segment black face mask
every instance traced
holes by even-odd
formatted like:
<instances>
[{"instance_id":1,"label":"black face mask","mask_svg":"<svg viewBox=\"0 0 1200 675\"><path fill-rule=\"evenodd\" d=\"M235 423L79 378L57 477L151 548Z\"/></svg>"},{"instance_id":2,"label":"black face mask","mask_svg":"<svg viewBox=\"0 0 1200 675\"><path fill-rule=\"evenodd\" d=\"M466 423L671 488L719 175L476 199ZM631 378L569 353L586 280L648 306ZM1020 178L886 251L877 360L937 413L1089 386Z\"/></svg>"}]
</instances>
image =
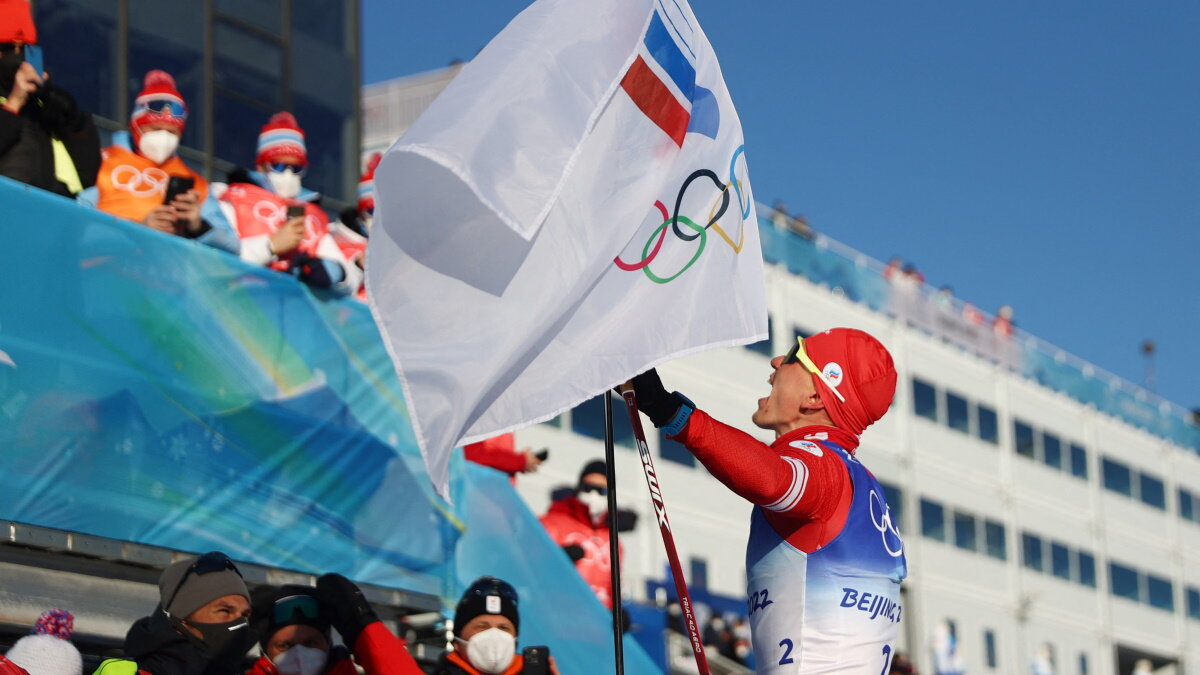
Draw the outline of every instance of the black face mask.
<instances>
[{"instance_id":1,"label":"black face mask","mask_svg":"<svg viewBox=\"0 0 1200 675\"><path fill-rule=\"evenodd\" d=\"M255 644L256 638L245 618L225 623L215 623L187 622L171 617L171 621L183 635L199 649L207 654L212 661L218 665L234 669L241 663L249 649ZM198 639L188 628L199 630L203 637Z\"/></svg>"},{"instance_id":2,"label":"black face mask","mask_svg":"<svg viewBox=\"0 0 1200 675\"><path fill-rule=\"evenodd\" d=\"M0 97L6 97L11 93L17 72L24 61L23 55L15 50L3 55L0 59Z\"/></svg>"}]
</instances>

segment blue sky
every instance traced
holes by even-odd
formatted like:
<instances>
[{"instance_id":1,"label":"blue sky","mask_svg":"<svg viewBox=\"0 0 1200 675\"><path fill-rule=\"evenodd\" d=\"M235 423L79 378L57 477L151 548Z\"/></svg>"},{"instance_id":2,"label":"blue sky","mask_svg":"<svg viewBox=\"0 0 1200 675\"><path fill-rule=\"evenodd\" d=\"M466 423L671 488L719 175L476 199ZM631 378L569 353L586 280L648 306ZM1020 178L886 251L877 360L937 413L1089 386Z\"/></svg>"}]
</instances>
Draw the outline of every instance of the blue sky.
<instances>
[{"instance_id":1,"label":"blue sky","mask_svg":"<svg viewBox=\"0 0 1200 675\"><path fill-rule=\"evenodd\" d=\"M1138 347L1147 337L1157 342L1157 392L1191 409L1200 403L1200 151L1200 2L1133 3L1108 0L890 3L693 0L692 6L720 59L725 79L741 115L755 193L765 203L780 199L808 217L813 227L879 260L899 256L916 264L934 286L951 285L956 295L990 312L1005 302L1014 305L1018 326L1129 381L1142 382L1145 363ZM443 66L455 58L467 60L529 2L503 0L406 3L363 0L364 82L370 83Z\"/></svg>"}]
</instances>

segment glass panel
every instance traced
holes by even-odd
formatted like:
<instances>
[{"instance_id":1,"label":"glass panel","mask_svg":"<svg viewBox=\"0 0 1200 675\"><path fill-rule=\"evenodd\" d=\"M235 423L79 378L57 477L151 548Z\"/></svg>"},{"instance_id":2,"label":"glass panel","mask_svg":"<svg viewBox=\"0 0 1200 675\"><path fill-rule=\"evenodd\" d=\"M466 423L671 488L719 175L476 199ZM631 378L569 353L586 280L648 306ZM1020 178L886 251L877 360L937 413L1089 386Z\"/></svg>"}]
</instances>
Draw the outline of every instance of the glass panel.
<instances>
[{"instance_id":1,"label":"glass panel","mask_svg":"<svg viewBox=\"0 0 1200 675\"><path fill-rule=\"evenodd\" d=\"M769 357L773 356L773 346L772 342L773 328L773 318L768 314L767 337L763 340L753 343L745 345L745 348L753 352Z\"/></svg>"},{"instance_id":2,"label":"glass panel","mask_svg":"<svg viewBox=\"0 0 1200 675\"><path fill-rule=\"evenodd\" d=\"M237 166L249 169L255 166L257 135L274 110L261 104L253 104L217 93L214 100L214 148L216 156Z\"/></svg>"},{"instance_id":3,"label":"glass panel","mask_svg":"<svg viewBox=\"0 0 1200 675\"><path fill-rule=\"evenodd\" d=\"M125 74L116 72L118 39L117 30L118 0L93 0L84 7L81 3L69 0L39 0L34 3L38 42L44 53L44 68L54 83L72 95L80 109L115 120L121 107L117 99L119 92L118 82Z\"/></svg>"},{"instance_id":4,"label":"glass panel","mask_svg":"<svg viewBox=\"0 0 1200 675\"><path fill-rule=\"evenodd\" d=\"M277 35L282 35L282 19L281 0L215 0L215 11L232 16Z\"/></svg>"},{"instance_id":5,"label":"glass panel","mask_svg":"<svg viewBox=\"0 0 1200 675\"><path fill-rule=\"evenodd\" d=\"M1057 542L1051 542L1050 546L1051 556L1051 573L1055 576L1067 580L1071 579L1070 551L1067 547Z\"/></svg>"},{"instance_id":6,"label":"glass panel","mask_svg":"<svg viewBox=\"0 0 1200 675\"><path fill-rule=\"evenodd\" d=\"M885 495L885 499L890 512L892 522L898 531L902 531L903 498L901 490L892 484L881 482Z\"/></svg>"},{"instance_id":7,"label":"glass panel","mask_svg":"<svg viewBox=\"0 0 1200 675\"><path fill-rule=\"evenodd\" d=\"M343 125L350 124L352 115L348 115L314 102L306 96L298 96L295 100L295 113L299 124L306 131L306 144L310 165L304 180L304 186L336 199L346 199L342 172L347 168L346 162L357 162L357 152L351 155L344 154L343 137ZM617 408L622 411L620 417L626 417L622 402ZM357 180L357 164L355 167L355 180Z\"/></svg>"},{"instance_id":8,"label":"glass panel","mask_svg":"<svg viewBox=\"0 0 1200 675\"><path fill-rule=\"evenodd\" d=\"M1200 590L1193 588L1188 588L1186 592L1187 598L1187 612L1189 617L1193 619L1200 620Z\"/></svg>"},{"instance_id":9,"label":"glass panel","mask_svg":"<svg viewBox=\"0 0 1200 675\"><path fill-rule=\"evenodd\" d=\"M343 49L348 53L352 48L347 33L348 17L351 3L341 2L330 2L326 0L292 0L292 27L296 33L293 37L293 42L315 39L321 43Z\"/></svg>"},{"instance_id":10,"label":"glass panel","mask_svg":"<svg viewBox=\"0 0 1200 675\"><path fill-rule=\"evenodd\" d=\"M985 441L993 443L998 443L998 421L996 412L992 409L979 404L978 409L978 432L979 438Z\"/></svg>"},{"instance_id":11,"label":"glass panel","mask_svg":"<svg viewBox=\"0 0 1200 675\"><path fill-rule=\"evenodd\" d=\"M1043 449L1042 458L1045 464L1052 467L1062 469L1062 448L1060 439L1055 435L1047 433L1042 433Z\"/></svg>"},{"instance_id":12,"label":"glass panel","mask_svg":"<svg viewBox=\"0 0 1200 675\"><path fill-rule=\"evenodd\" d=\"M934 386L921 380L913 378L913 387L914 414L937 422L937 405L936 398L937 394Z\"/></svg>"},{"instance_id":13,"label":"glass panel","mask_svg":"<svg viewBox=\"0 0 1200 675\"><path fill-rule=\"evenodd\" d=\"M1027 567L1039 571L1043 571L1043 547L1041 539L1033 534L1022 533L1022 554L1023 564Z\"/></svg>"},{"instance_id":14,"label":"glass panel","mask_svg":"<svg viewBox=\"0 0 1200 675\"><path fill-rule=\"evenodd\" d=\"M1173 585L1169 580L1151 575L1147 575L1147 579L1148 601L1151 606L1168 611L1174 611Z\"/></svg>"},{"instance_id":15,"label":"glass panel","mask_svg":"<svg viewBox=\"0 0 1200 675\"><path fill-rule=\"evenodd\" d=\"M264 105L273 111L282 107L282 91L283 53L279 42L216 19L214 23L215 71L215 82L218 87ZM299 120L303 128L304 122Z\"/></svg>"},{"instance_id":16,"label":"glass panel","mask_svg":"<svg viewBox=\"0 0 1200 675\"><path fill-rule=\"evenodd\" d=\"M1162 481L1154 477L1147 474L1139 474L1140 498L1142 502L1159 509L1165 509L1165 489Z\"/></svg>"},{"instance_id":17,"label":"glass panel","mask_svg":"<svg viewBox=\"0 0 1200 675\"><path fill-rule=\"evenodd\" d=\"M985 522L985 542L987 555L1002 560L1006 560L1006 547L1005 528L1003 524L990 520Z\"/></svg>"},{"instance_id":18,"label":"glass panel","mask_svg":"<svg viewBox=\"0 0 1200 675\"><path fill-rule=\"evenodd\" d=\"M707 561L702 558L691 558L689 562L691 575L689 581L690 585L703 589L707 588Z\"/></svg>"},{"instance_id":19,"label":"glass panel","mask_svg":"<svg viewBox=\"0 0 1200 675\"><path fill-rule=\"evenodd\" d=\"M985 661L986 665L989 669L995 669L997 665L996 641L994 632L991 630L984 630Z\"/></svg>"},{"instance_id":20,"label":"glass panel","mask_svg":"<svg viewBox=\"0 0 1200 675\"><path fill-rule=\"evenodd\" d=\"M204 87L202 32L196 28L203 23L203 3L164 3L151 0L129 0L129 16L130 20L128 74L129 100L126 105L132 106L133 100L143 87L146 73L154 69L164 70L172 76L188 107L188 117L181 143L192 148L203 149L204 114L207 108L203 97Z\"/></svg>"},{"instance_id":21,"label":"glass panel","mask_svg":"<svg viewBox=\"0 0 1200 675\"><path fill-rule=\"evenodd\" d=\"M1089 670L1089 666L1088 657L1086 653L1080 653L1079 658L1079 675L1088 675Z\"/></svg>"},{"instance_id":22,"label":"glass panel","mask_svg":"<svg viewBox=\"0 0 1200 675\"><path fill-rule=\"evenodd\" d=\"M1130 568L1114 563L1109 563L1111 593L1116 596L1138 601L1140 597L1138 585L1138 573Z\"/></svg>"},{"instance_id":23,"label":"glass panel","mask_svg":"<svg viewBox=\"0 0 1200 675\"><path fill-rule=\"evenodd\" d=\"M1196 518L1193 499L1190 493L1183 489L1178 489L1178 508L1180 516L1186 520L1193 520Z\"/></svg>"},{"instance_id":24,"label":"glass panel","mask_svg":"<svg viewBox=\"0 0 1200 675\"><path fill-rule=\"evenodd\" d=\"M1102 474L1104 487L1109 490L1123 494L1128 496L1132 495L1132 479L1130 469L1125 465L1105 457L1102 462Z\"/></svg>"},{"instance_id":25,"label":"glass panel","mask_svg":"<svg viewBox=\"0 0 1200 675\"><path fill-rule=\"evenodd\" d=\"M973 551L977 549L976 519L972 515L959 512L954 512L955 545L960 548Z\"/></svg>"},{"instance_id":26,"label":"glass panel","mask_svg":"<svg viewBox=\"0 0 1200 675\"><path fill-rule=\"evenodd\" d=\"M679 442L669 439L662 429L658 430L659 436L659 440L660 456L665 460L689 466L695 466L697 460L687 448ZM620 413L625 414L622 408ZM618 410L614 410L615 416Z\"/></svg>"},{"instance_id":27,"label":"glass panel","mask_svg":"<svg viewBox=\"0 0 1200 675\"><path fill-rule=\"evenodd\" d=\"M951 428L955 429L964 433L969 433L969 405L967 400L953 393L947 392L947 425Z\"/></svg>"},{"instance_id":28,"label":"glass panel","mask_svg":"<svg viewBox=\"0 0 1200 675\"><path fill-rule=\"evenodd\" d=\"M922 499L920 503L922 534L927 537L941 541L945 541L945 517L942 505L928 500Z\"/></svg>"},{"instance_id":29,"label":"glass panel","mask_svg":"<svg viewBox=\"0 0 1200 675\"><path fill-rule=\"evenodd\" d=\"M604 436L604 409L602 397L598 396L581 404L572 410L571 419L571 428L575 433L602 440ZM614 444L630 448L635 447L632 429L629 420L628 415L624 413L624 403L613 398L613 426Z\"/></svg>"},{"instance_id":30,"label":"glass panel","mask_svg":"<svg viewBox=\"0 0 1200 675\"><path fill-rule=\"evenodd\" d=\"M1096 580L1095 559L1092 554L1080 551L1078 555L1077 563L1078 567L1078 576L1077 581L1082 585L1094 588L1096 587Z\"/></svg>"},{"instance_id":31,"label":"glass panel","mask_svg":"<svg viewBox=\"0 0 1200 675\"><path fill-rule=\"evenodd\" d=\"M1035 455L1034 432L1031 426L1019 421L1014 421L1014 441L1017 454L1033 459Z\"/></svg>"},{"instance_id":32,"label":"glass panel","mask_svg":"<svg viewBox=\"0 0 1200 675\"><path fill-rule=\"evenodd\" d=\"M1088 477L1087 456L1086 451L1082 446L1075 444L1070 444L1070 451L1071 473L1075 476L1086 480Z\"/></svg>"}]
</instances>

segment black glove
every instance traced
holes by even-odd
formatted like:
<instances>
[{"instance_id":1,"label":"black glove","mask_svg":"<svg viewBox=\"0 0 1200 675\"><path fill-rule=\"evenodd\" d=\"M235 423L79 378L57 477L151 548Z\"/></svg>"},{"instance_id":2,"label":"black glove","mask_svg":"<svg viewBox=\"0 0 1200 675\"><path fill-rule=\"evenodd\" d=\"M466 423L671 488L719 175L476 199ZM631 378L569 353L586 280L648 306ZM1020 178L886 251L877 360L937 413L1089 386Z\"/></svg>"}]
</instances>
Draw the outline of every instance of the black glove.
<instances>
[{"instance_id":1,"label":"black glove","mask_svg":"<svg viewBox=\"0 0 1200 675\"><path fill-rule=\"evenodd\" d=\"M378 616L367 601L359 588L352 582L340 574L330 573L317 578L316 589L320 615L329 618L332 625L342 637L345 644L352 650L361 631L369 625L379 621Z\"/></svg>"},{"instance_id":2,"label":"black glove","mask_svg":"<svg viewBox=\"0 0 1200 675\"><path fill-rule=\"evenodd\" d=\"M289 272L306 284L313 288L328 289L333 285L334 281L330 276L322 259L298 252L291 260L289 264Z\"/></svg>"},{"instance_id":3,"label":"black glove","mask_svg":"<svg viewBox=\"0 0 1200 675\"><path fill-rule=\"evenodd\" d=\"M678 394L668 392L664 387L656 370L652 368L648 371L632 378L637 401L638 409L646 414L655 426L660 428L670 423L683 403Z\"/></svg>"},{"instance_id":4,"label":"black glove","mask_svg":"<svg viewBox=\"0 0 1200 675\"><path fill-rule=\"evenodd\" d=\"M570 559L572 562L576 562L584 557L584 549L578 545L567 545L562 547L562 549Z\"/></svg>"},{"instance_id":5,"label":"black glove","mask_svg":"<svg viewBox=\"0 0 1200 675\"><path fill-rule=\"evenodd\" d=\"M617 515L617 532L628 532L634 530L636 527L638 516L636 512L629 510L618 508Z\"/></svg>"},{"instance_id":6,"label":"black glove","mask_svg":"<svg viewBox=\"0 0 1200 675\"><path fill-rule=\"evenodd\" d=\"M364 237L368 237L368 232L363 226L362 222L359 217L359 213L357 207L348 207L339 213L340 222L356 233Z\"/></svg>"}]
</instances>

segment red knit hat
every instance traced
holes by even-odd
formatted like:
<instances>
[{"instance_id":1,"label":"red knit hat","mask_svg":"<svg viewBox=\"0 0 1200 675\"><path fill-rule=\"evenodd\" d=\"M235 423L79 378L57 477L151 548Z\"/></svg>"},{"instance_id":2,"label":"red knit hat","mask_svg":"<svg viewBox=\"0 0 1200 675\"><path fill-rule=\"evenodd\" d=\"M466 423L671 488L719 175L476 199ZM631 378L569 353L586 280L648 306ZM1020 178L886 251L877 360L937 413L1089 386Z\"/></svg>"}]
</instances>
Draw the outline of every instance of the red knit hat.
<instances>
[{"instance_id":1,"label":"red knit hat","mask_svg":"<svg viewBox=\"0 0 1200 675\"><path fill-rule=\"evenodd\" d=\"M29 0L0 0L0 43L10 43L37 44L37 35Z\"/></svg>"},{"instance_id":2,"label":"red knit hat","mask_svg":"<svg viewBox=\"0 0 1200 675\"><path fill-rule=\"evenodd\" d=\"M186 103L176 87L175 81L171 75L161 70L151 70L145 76L143 89L136 97L130 119L130 127L133 137L133 141L135 148L142 134L141 127L150 123L161 123L171 125L182 135L186 123L187 113Z\"/></svg>"},{"instance_id":3,"label":"red knit hat","mask_svg":"<svg viewBox=\"0 0 1200 675\"><path fill-rule=\"evenodd\" d=\"M357 206L360 213L368 209L374 209L375 205L374 178L375 171L382 157L382 153L373 153L368 160L365 171L361 177L358 186L358 197Z\"/></svg>"},{"instance_id":4,"label":"red knit hat","mask_svg":"<svg viewBox=\"0 0 1200 675\"><path fill-rule=\"evenodd\" d=\"M296 156L300 158L303 164L307 164L307 157L304 132L299 126L294 116L288 112L280 112L273 115L268 122L262 129L258 138L256 160L256 164L267 164L286 156Z\"/></svg>"},{"instance_id":5,"label":"red knit hat","mask_svg":"<svg viewBox=\"0 0 1200 675\"><path fill-rule=\"evenodd\" d=\"M891 405L895 392L897 375L891 355L876 338L860 330L845 328L834 328L804 339L805 350L824 377L814 377L826 410L838 428L859 435L870 425L882 417ZM830 389L830 385L845 398L844 403Z\"/></svg>"}]
</instances>

